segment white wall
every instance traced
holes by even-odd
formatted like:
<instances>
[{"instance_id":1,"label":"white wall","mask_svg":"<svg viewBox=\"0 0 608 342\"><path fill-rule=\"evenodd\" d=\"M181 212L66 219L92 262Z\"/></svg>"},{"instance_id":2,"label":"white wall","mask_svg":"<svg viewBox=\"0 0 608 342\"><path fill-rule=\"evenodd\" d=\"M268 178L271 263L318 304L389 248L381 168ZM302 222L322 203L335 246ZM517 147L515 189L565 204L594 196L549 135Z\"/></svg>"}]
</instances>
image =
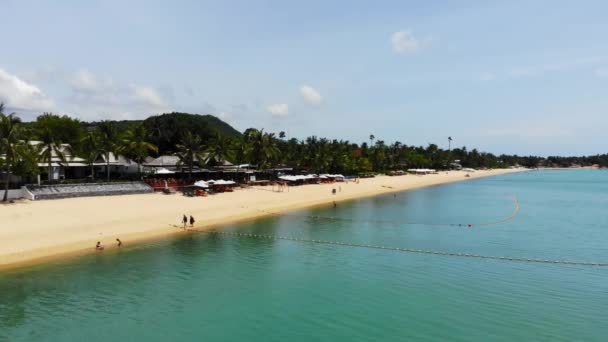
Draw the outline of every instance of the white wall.
<instances>
[{"instance_id":1,"label":"white wall","mask_svg":"<svg viewBox=\"0 0 608 342\"><path fill-rule=\"evenodd\" d=\"M14 199L23 198L25 197L22 189L17 189L13 190L8 190L8 198L9 200ZM5 190L0 190L0 202L4 197Z\"/></svg>"}]
</instances>

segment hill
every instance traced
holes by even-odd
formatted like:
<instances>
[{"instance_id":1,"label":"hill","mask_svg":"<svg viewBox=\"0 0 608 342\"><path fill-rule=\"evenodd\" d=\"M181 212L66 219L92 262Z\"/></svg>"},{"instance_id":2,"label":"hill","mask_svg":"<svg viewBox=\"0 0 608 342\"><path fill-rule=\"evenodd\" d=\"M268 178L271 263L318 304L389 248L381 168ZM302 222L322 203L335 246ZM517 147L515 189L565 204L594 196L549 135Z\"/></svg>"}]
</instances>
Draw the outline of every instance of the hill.
<instances>
[{"instance_id":1,"label":"hill","mask_svg":"<svg viewBox=\"0 0 608 342\"><path fill-rule=\"evenodd\" d=\"M121 133L142 123L150 134L150 141L159 147L159 151L166 152L172 152L180 140L185 131L189 131L200 136L205 142L217 134L232 138L240 137L241 133L227 123L212 115L204 115L174 112L149 117L144 120L132 120L112 121ZM82 125L88 129L94 129L98 124L98 122L83 122Z\"/></svg>"}]
</instances>

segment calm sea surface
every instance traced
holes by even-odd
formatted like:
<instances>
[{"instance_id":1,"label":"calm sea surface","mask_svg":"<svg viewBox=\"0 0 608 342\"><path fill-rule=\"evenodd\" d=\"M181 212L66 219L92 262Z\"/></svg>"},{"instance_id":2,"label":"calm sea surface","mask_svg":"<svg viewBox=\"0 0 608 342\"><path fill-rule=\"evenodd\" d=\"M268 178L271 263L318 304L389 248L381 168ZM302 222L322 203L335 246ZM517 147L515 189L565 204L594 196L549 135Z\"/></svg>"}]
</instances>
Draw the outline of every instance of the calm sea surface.
<instances>
[{"instance_id":1,"label":"calm sea surface","mask_svg":"<svg viewBox=\"0 0 608 342\"><path fill-rule=\"evenodd\" d=\"M0 273L0 341L361 341L474 341L572 340L608 341L608 268L526 263L406 253L372 249L216 235L198 234L117 251L110 251L23 270ZM337 208L320 208L228 227L227 231L277 235L368 244L500 256L597 262L608 262L608 171L579 170L530 172L456 183L339 204ZM510 216L514 209L514 194L522 205L518 215L508 223L472 228L434 225L438 223L476 223L494 221ZM306 215L345 218L350 220L334 220L306 217Z\"/></svg>"}]
</instances>

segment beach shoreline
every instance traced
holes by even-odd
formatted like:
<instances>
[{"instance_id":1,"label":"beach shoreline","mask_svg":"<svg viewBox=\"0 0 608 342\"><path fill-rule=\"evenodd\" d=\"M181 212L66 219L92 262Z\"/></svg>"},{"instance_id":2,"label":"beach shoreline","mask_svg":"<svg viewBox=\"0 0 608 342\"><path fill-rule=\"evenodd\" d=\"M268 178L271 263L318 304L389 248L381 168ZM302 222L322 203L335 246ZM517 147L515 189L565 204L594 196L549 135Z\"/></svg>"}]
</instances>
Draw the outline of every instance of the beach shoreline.
<instances>
[{"instance_id":1,"label":"beach shoreline","mask_svg":"<svg viewBox=\"0 0 608 342\"><path fill-rule=\"evenodd\" d=\"M355 182L311 185L292 187L282 192L273 191L273 187L253 187L203 198L197 197L192 198L179 195L150 194L76 198L42 201L30 201L0 206L0 222L4 222L0 231L0 271L32 266L57 260L73 258L86 254L105 252L95 250L95 242L101 241L106 251L118 248L114 240L120 237L124 249L147 242L190 234L190 231L181 229L179 223L183 214L192 215L198 220L193 228L197 231L211 230L223 226L306 208L331 205L336 203L419 188L516 172L528 171L524 169L497 169L470 173L470 177L465 177L466 172L452 171L420 176L380 176ZM334 195L330 194L333 189L340 190Z\"/></svg>"}]
</instances>

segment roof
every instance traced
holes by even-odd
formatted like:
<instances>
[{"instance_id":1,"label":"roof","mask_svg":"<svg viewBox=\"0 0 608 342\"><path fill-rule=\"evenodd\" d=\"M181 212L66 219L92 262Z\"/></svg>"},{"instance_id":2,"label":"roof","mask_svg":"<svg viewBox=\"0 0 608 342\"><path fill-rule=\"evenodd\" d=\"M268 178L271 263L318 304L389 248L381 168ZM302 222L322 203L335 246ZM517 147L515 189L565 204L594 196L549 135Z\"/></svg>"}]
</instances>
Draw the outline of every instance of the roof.
<instances>
[{"instance_id":1,"label":"roof","mask_svg":"<svg viewBox=\"0 0 608 342\"><path fill-rule=\"evenodd\" d=\"M155 167L171 166L175 166L178 165L180 160L178 156L164 155L143 164L146 166Z\"/></svg>"},{"instance_id":2,"label":"roof","mask_svg":"<svg viewBox=\"0 0 608 342\"><path fill-rule=\"evenodd\" d=\"M122 155L116 155L110 151L108 160L110 165L129 165L134 163L132 160ZM100 164L103 163L104 165L107 164L106 155L105 153L101 153L99 157L96 161L96 164Z\"/></svg>"},{"instance_id":3,"label":"roof","mask_svg":"<svg viewBox=\"0 0 608 342\"><path fill-rule=\"evenodd\" d=\"M180 164L180 160L178 156L172 155L163 155L159 157L150 161L146 161L143 165L150 167L159 167L172 166L176 166ZM229 167L234 165L229 162L224 160L221 166L227 166ZM208 154L204 154L205 159L207 159ZM196 159L195 157L195 161L199 161Z\"/></svg>"},{"instance_id":4,"label":"roof","mask_svg":"<svg viewBox=\"0 0 608 342\"><path fill-rule=\"evenodd\" d=\"M84 159L74 156L73 157L73 152L72 148L70 144L60 144L60 152L64 155L66 160L71 161L83 161ZM62 160L58 156L54 148L51 152L51 158L53 162L59 162ZM32 140L27 143L33 146L37 146L43 143L39 141ZM47 146L42 146L42 149L40 149L40 155L46 150Z\"/></svg>"},{"instance_id":5,"label":"roof","mask_svg":"<svg viewBox=\"0 0 608 342\"><path fill-rule=\"evenodd\" d=\"M88 166L88 164L81 162L72 162L64 163L52 162L51 165L53 167L84 167ZM38 163L38 167L48 167L48 163Z\"/></svg>"}]
</instances>

